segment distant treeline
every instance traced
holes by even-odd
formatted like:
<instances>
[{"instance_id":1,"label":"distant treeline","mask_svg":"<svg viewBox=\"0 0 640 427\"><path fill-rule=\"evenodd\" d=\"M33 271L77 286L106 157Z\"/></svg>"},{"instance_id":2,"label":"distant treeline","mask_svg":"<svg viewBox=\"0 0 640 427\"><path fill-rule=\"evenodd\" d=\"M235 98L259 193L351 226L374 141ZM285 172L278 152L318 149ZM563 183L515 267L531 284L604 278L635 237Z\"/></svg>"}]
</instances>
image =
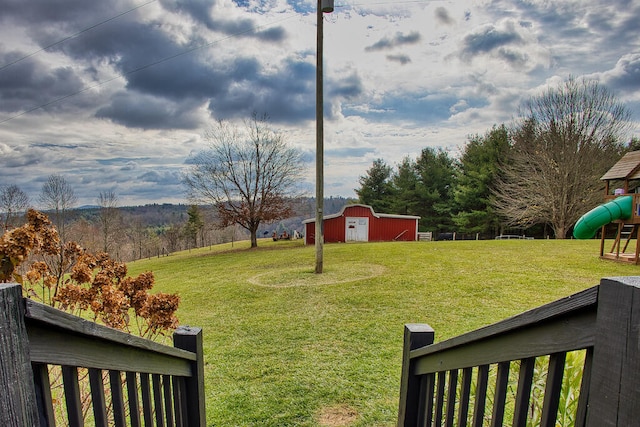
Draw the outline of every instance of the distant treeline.
<instances>
[{"instance_id":1,"label":"distant treeline","mask_svg":"<svg viewBox=\"0 0 640 427\"><path fill-rule=\"evenodd\" d=\"M186 204L148 204L140 206L129 206L110 208L111 226L105 232L104 221L105 209L97 206L86 206L79 208L68 209L64 214L66 240L76 241L83 247L95 252L105 250L115 259L126 262L137 259L167 255L177 251L248 239L248 233L239 226L221 229L217 227L214 211L210 206L194 206ZM315 198L301 198L296 200L295 207L296 215L281 221L262 225L259 232L259 237L270 237L274 231L279 233L285 230L291 235L294 231L303 232L302 221L313 217L315 210ZM329 197L324 200L324 207L327 214L338 213L346 203L353 203L354 199L339 197ZM17 225L21 219L16 218L12 221ZM54 217L53 212L43 211Z\"/></svg>"},{"instance_id":2,"label":"distant treeline","mask_svg":"<svg viewBox=\"0 0 640 427\"><path fill-rule=\"evenodd\" d=\"M360 187L356 190L360 203L371 205L376 212L420 216L419 230L433 232L434 238L459 239L493 238L501 234L564 238L569 237L573 226L579 217L604 200L604 183L599 179L625 152L640 148L640 142L634 138L627 144L611 142L608 146L598 146L587 149L584 144L570 151L565 145L554 146L546 140L537 144L527 128L512 132L503 125L492 129L484 135L470 136L459 158L440 148L425 147L415 160L407 156L393 168L382 159L376 159L359 181Z\"/></svg>"}]
</instances>

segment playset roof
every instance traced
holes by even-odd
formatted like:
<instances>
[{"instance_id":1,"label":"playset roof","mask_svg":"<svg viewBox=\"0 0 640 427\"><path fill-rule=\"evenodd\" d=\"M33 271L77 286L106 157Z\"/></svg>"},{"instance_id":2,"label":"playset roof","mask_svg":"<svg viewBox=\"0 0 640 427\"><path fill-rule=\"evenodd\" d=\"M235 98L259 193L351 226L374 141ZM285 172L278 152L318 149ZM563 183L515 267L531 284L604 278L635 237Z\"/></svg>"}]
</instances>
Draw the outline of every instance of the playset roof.
<instances>
[{"instance_id":1,"label":"playset roof","mask_svg":"<svg viewBox=\"0 0 640 427\"><path fill-rule=\"evenodd\" d=\"M606 180L623 179L627 180L636 179L640 179L640 151L633 151L625 154L606 174L602 176L601 180Z\"/></svg>"}]
</instances>

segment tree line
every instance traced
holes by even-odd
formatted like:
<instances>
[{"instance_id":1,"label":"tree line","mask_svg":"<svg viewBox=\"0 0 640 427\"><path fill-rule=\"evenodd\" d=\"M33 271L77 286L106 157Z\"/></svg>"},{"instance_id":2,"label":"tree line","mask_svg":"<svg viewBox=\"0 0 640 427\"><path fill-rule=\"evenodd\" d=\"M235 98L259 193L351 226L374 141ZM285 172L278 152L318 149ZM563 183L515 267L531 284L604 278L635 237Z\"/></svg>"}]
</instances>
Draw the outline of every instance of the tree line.
<instances>
[{"instance_id":1,"label":"tree line","mask_svg":"<svg viewBox=\"0 0 640 427\"><path fill-rule=\"evenodd\" d=\"M514 229L565 238L578 217L602 201L602 184L598 179L627 151L640 148L636 137L625 143L624 138L631 125L630 112L607 88L592 80L570 78L523 103L511 126L497 125L482 135L471 135L457 159L442 149L425 147L416 159L406 157L393 168L382 159L376 159L370 169L359 180L360 187L356 191L360 201L380 212L419 215L421 230L439 233L454 231L490 237ZM239 232L249 237L254 248L264 226L296 216L303 194L299 185L304 171L303 154L289 145L283 133L269 126L267 116L254 114L242 127L221 121L203 134L210 147L189 157L183 179L191 206L185 218L153 230L131 218L123 219L115 194L109 191L98 194L97 221L77 224L74 231L94 240L90 244L123 260L163 254L182 249L233 240ZM77 203L73 191L61 175L52 175L43 186L39 201L52 217L63 241L67 241L68 211ZM30 200L16 185L0 187L0 209L5 230L19 211L23 213Z\"/></svg>"},{"instance_id":2,"label":"tree line","mask_svg":"<svg viewBox=\"0 0 640 427\"><path fill-rule=\"evenodd\" d=\"M44 184L38 199L40 205L53 220L63 242L71 240L69 234L89 248L96 247L122 261L165 254L179 250L215 244L248 237L252 247L256 247L260 229L265 225L277 223L297 215L303 194L298 190L304 168L301 151L290 147L286 142L285 135L269 126L267 115L259 116L255 113L243 127L222 121L204 133L204 138L210 142L209 147L188 158L189 166L182 176L190 206L185 218L175 218L155 229L117 208L117 197L113 191L101 192L97 198L98 207L92 220L71 221L70 217L77 201L74 191L62 175L54 174ZM30 204L30 198L16 185L0 186L0 213L4 230L14 228Z\"/></svg>"},{"instance_id":3,"label":"tree line","mask_svg":"<svg viewBox=\"0 0 640 427\"><path fill-rule=\"evenodd\" d=\"M35 202L50 219L58 231L62 243L76 241L84 248L92 253L103 252L109 253L114 260L125 262L143 258L167 255L173 252L244 239L249 237L235 227L218 228L211 212L205 206L161 204L122 207L118 205L118 197L114 191L100 192L96 197L96 207L78 208L74 189L62 175L55 174L48 177L34 201L16 184L0 186L0 217L2 230L6 231L19 227L24 223L26 210Z\"/></svg>"},{"instance_id":4,"label":"tree line","mask_svg":"<svg viewBox=\"0 0 640 427\"><path fill-rule=\"evenodd\" d=\"M359 181L360 186L356 191L360 202L371 206L380 212L421 216L420 230L438 233L455 231L488 238L509 231L565 238L580 216L603 201L604 184L599 179L625 152L640 149L638 138L623 142L624 135L630 128L630 111L597 81L571 78L539 95L531 98L522 105L512 126L496 125L483 135L471 135L462 149L459 157L455 158L442 148L424 148L416 159L406 157L393 168L382 159L376 159Z\"/></svg>"},{"instance_id":5,"label":"tree line","mask_svg":"<svg viewBox=\"0 0 640 427\"><path fill-rule=\"evenodd\" d=\"M106 252L116 261L126 262L138 259L168 255L174 252L249 239L249 232L236 224L224 227L217 217L215 209L209 205L181 204L151 204L140 206L119 206L117 196L114 191L99 192L95 200L96 206L77 208L75 192L62 175L50 175L40 193L33 200L16 184L0 186L0 232L11 230L25 223L27 209L37 204L60 230L59 234L62 242L75 241L91 253ZM291 201L292 214L276 221L262 222L256 233L259 237L270 237L274 231L279 234L285 230L290 234L302 231L302 220L313 217L315 206L315 199L303 197ZM324 203L327 214L336 213L346 204L354 200L341 197L326 198ZM66 195L61 197L61 188Z\"/></svg>"}]
</instances>

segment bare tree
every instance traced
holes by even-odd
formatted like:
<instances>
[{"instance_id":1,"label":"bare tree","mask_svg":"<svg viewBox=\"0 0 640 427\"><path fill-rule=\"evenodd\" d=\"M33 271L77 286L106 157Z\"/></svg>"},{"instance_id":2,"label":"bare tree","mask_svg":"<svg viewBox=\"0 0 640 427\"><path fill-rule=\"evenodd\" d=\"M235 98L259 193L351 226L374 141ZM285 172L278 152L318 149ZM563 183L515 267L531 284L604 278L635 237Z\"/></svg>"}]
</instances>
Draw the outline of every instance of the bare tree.
<instances>
[{"instance_id":1,"label":"bare tree","mask_svg":"<svg viewBox=\"0 0 640 427\"><path fill-rule=\"evenodd\" d=\"M189 198L195 203L213 204L217 211L220 228L236 224L250 232L251 247L257 247L257 231L260 224L286 218L292 214L292 199L302 173L302 162L300 152L288 146L283 135L269 127L265 117L259 118L254 114L252 120L245 122L245 127L241 128L222 121L204 135L210 142L209 148L195 155L190 159L191 167L183 178L189 192Z\"/></svg>"},{"instance_id":2,"label":"bare tree","mask_svg":"<svg viewBox=\"0 0 640 427\"><path fill-rule=\"evenodd\" d=\"M14 184L0 187L0 213L2 216L2 223L5 231L15 225L14 222L20 214L25 212L29 204L29 197L17 185Z\"/></svg>"},{"instance_id":3,"label":"bare tree","mask_svg":"<svg viewBox=\"0 0 640 427\"><path fill-rule=\"evenodd\" d=\"M101 229L102 245L102 251L109 253L112 240L112 236L115 230L118 220L119 220L118 199L115 193L111 190L109 190L100 192L97 200L100 207L99 214L99 221Z\"/></svg>"},{"instance_id":4,"label":"bare tree","mask_svg":"<svg viewBox=\"0 0 640 427\"><path fill-rule=\"evenodd\" d=\"M182 227L175 224L170 224L165 230L163 234L164 241L166 246L166 249L169 253L178 251L180 248L180 239L182 235Z\"/></svg>"},{"instance_id":5,"label":"bare tree","mask_svg":"<svg viewBox=\"0 0 640 427\"><path fill-rule=\"evenodd\" d=\"M77 199L72 188L62 175L56 174L51 174L43 185L39 199L39 201L43 208L49 211L49 216L53 216L53 222L58 232L60 238L59 242L60 248L59 254L45 257L45 262L50 270L57 279L54 295L56 294L64 276L71 269L74 258L71 249L77 244L68 240L66 224L67 216L68 211L76 205Z\"/></svg>"},{"instance_id":6,"label":"bare tree","mask_svg":"<svg viewBox=\"0 0 640 427\"><path fill-rule=\"evenodd\" d=\"M43 185L39 199L39 201L43 208L50 211L54 218L54 222L60 236L62 243L66 242L65 223L67 212L77 204L77 198L73 189L63 176L58 174L51 174Z\"/></svg>"},{"instance_id":7,"label":"bare tree","mask_svg":"<svg viewBox=\"0 0 640 427\"><path fill-rule=\"evenodd\" d=\"M127 235L131 243L132 255L131 259L134 260L142 258L142 250L143 242L145 234L145 227L142 222L139 218L128 218L126 222L128 226L127 229Z\"/></svg>"},{"instance_id":8,"label":"bare tree","mask_svg":"<svg viewBox=\"0 0 640 427\"><path fill-rule=\"evenodd\" d=\"M495 206L499 214L506 219L507 225L526 227L535 224L549 224L553 229L556 238L563 239L571 227L581 215L602 200L602 184L599 178L618 160L625 150L625 145L620 142L628 129L630 113L606 88L595 81L571 79L526 102L511 135L512 145L507 163L503 167L495 187Z\"/></svg>"}]
</instances>

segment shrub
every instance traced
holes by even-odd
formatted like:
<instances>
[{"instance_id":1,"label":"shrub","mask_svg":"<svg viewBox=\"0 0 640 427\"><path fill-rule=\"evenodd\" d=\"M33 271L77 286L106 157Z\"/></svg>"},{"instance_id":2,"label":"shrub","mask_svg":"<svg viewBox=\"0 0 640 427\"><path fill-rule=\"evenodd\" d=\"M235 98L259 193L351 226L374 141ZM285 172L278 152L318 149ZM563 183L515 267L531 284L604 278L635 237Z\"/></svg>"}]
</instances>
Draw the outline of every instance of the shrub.
<instances>
[{"instance_id":1,"label":"shrub","mask_svg":"<svg viewBox=\"0 0 640 427\"><path fill-rule=\"evenodd\" d=\"M162 293L150 294L155 279L152 272L144 272L135 277L128 277L126 264L112 260L107 253L90 254L75 242L61 242L57 231L46 215L30 209L27 214L27 223L22 226L5 232L0 238L0 282L16 282L22 285L23 295L71 313L103 324L107 326L152 339L168 335L178 324L176 313L180 300L179 295ZM62 407L63 386L60 366L50 366L49 372L56 417L61 425L65 424L65 413ZM84 418L88 416L91 403L86 369L80 369L79 381L82 397Z\"/></svg>"},{"instance_id":2,"label":"shrub","mask_svg":"<svg viewBox=\"0 0 640 427\"><path fill-rule=\"evenodd\" d=\"M90 254L75 242L60 242L57 231L45 214L31 209L27 214L27 223L20 227L5 232L0 239L0 282L16 281L22 285L24 295L73 314L90 318L111 327L148 338L156 338L176 328L179 323L175 315L180 299L178 295L161 293L149 294L154 284L153 272L144 272L134 278L127 276L126 264L112 260L107 253ZM34 258L23 275L18 272L24 266L29 258Z\"/></svg>"}]
</instances>

